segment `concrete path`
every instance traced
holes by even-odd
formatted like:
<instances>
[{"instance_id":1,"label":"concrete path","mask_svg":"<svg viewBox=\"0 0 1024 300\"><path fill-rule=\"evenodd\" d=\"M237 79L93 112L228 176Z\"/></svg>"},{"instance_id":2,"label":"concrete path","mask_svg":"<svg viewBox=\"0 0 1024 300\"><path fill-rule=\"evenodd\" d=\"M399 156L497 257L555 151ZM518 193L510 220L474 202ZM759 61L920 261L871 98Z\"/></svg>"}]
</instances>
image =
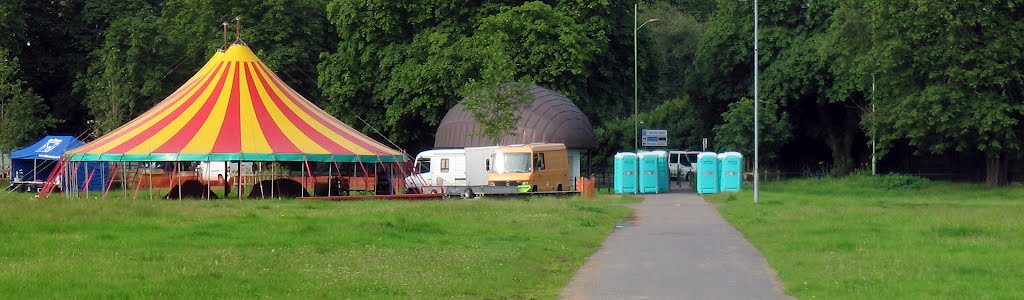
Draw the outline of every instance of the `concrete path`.
<instances>
[{"instance_id":1,"label":"concrete path","mask_svg":"<svg viewBox=\"0 0 1024 300\"><path fill-rule=\"evenodd\" d=\"M647 195L642 203L634 205L636 219L608 237L602 246L578 272L561 294L561 299L791 299L782 294L781 286L763 257L743 236L721 217L713 206L687 189L667 194Z\"/></svg>"}]
</instances>

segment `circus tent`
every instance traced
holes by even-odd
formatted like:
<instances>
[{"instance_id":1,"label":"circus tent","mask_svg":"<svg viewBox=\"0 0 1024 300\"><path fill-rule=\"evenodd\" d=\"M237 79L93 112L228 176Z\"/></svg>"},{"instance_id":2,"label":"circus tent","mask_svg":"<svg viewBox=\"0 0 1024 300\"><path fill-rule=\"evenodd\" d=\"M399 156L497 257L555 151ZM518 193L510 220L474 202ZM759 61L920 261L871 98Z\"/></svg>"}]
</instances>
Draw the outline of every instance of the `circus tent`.
<instances>
[{"instance_id":1,"label":"circus tent","mask_svg":"<svg viewBox=\"0 0 1024 300\"><path fill-rule=\"evenodd\" d=\"M376 141L335 118L319 108L288 86L272 71L245 44L235 44L218 53L190 79L168 97L140 116L109 133L83 146L68 152L69 161L143 162L148 161L299 161L322 162L401 162L406 160L403 154Z\"/></svg>"}]
</instances>

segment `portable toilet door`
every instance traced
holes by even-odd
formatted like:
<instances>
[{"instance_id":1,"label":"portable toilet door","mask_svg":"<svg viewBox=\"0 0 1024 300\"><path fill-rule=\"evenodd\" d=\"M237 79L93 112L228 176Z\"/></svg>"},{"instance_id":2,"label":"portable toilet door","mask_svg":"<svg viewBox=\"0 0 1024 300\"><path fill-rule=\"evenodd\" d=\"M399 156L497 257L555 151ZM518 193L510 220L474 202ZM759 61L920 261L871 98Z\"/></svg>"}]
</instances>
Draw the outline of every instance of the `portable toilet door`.
<instances>
[{"instance_id":1,"label":"portable toilet door","mask_svg":"<svg viewBox=\"0 0 1024 300\"><path fill-rule=\"evenodd\" d=\"M639 189L640 193L659 193L659 185L660 179L658 175L658 162L659 158L657 154L652 152L643 152L638 154L639 162L639 170L640 184Z\"/></svg>"},{"instance_id":2,"label":"portable toilet door","mask_svg":"<svg viewBox=\"0 0 1024 300\"><path fill-rule=\"evenodd\" d=\"M719 188L719 180L718 176L719 170L719 163L716 153L712 152L702 152L698 154L697 175L697 192L701 194L710 194L717 193Z\"/></svg>"},{"instance_id":3,"label":"portable toilet door","mask_svg":"<svg viewBox=\"0 0 1024 300\"><path fill-rule=\"evenodd\" d=\"M720 186L721 191L737 192L742 189L743 181L743 167L742 154L737 152L727 152L719 154L720 172L721 181Z\"/></svg>"},{"instance_id":4,"label":"portable toilet door","mask_svg":"<svg viewBox=\"0 0 1024 300\"><path fill-rule=\"evenodd\" d=\"M670 187L669 182L668 156L668 152L664 151L653 151L658 157L658 165L657 165L659 181L658 186L658 191L662 193L668 192Z\"/></svg>"},{"instance_id":5,"label":"portable toilet door","mask_svg":"<svg viewBox=\"0 0 1024 300\"><path fill-rule=\"evenodd\" d=\"M623 153L617 153L615 159L616 164L615 167L614 182L616 189L616 193L631 194L637 193L637 182L638 178L637 173L637 162L638 158L636 154L627 152Z\"/></svg>"},{"instance_id":6,"label":"portable toilet door","mask_svg":"<svg viewBox=\"0 0 1024 300\"><path fill-rule=\"evenodd\" d=\"M614 161L613 166L614 164L613 179L613 187L614 193L618 194L622 194L622 183L623 163L623 153L616 153L614 156Z\"/></svg>"}]
</instances>

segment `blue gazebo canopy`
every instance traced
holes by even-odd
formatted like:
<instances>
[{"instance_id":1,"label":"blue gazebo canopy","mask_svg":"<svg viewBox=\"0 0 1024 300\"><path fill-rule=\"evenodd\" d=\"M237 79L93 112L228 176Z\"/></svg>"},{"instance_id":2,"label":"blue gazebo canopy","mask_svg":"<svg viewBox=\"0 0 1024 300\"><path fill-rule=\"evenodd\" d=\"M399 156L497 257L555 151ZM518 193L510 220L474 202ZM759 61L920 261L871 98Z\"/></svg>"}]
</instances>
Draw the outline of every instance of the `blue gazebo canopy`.
<instances>
[{"instance_id":1,"label":"blue gazebo canopy","mask_svg":"<svg viewBox=\"0 0 1024 300\"><path fill-rule=\"evenodd\" d=\"M69 150L82 146L84 143L72 136L46 136L31 146L11 152L11 160L21 159L52 160L59 160L62 155Z\"/></svg>"}]
</instances>

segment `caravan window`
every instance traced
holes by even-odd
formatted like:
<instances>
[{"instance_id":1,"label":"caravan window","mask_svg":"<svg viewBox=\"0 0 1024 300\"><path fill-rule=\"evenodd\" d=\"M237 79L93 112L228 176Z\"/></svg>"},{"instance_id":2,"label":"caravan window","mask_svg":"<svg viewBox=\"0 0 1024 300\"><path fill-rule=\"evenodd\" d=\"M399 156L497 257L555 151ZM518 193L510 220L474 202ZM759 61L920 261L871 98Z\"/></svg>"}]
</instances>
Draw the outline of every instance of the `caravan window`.
<instances>
[{"instance_id":1,"label":"caravan window","mask_svg":"<svg viewBox=\"0 0 1024 300\"><path fill-rule=\"evenodd\" d=\"M416 165L417 163L417 169L418 173L429 173L430 171L430 159L428 158L422 158L418 160L417 159Z\"/></svg>"},{"instance_id":2,"label":"caravan window","mask_svg":"<svg viewBox=\"0 0 1024 300\"><path fill-rule=\"evenodd\" d=\"M544 153L536 153L534 154L535 166L536 170L544 170L545 168Z\"/></svg>"},{"instance_id":3,"label":"caravan window","mask_svg":"<svg viewBox=\"0 0 1024 300\"><path fill-rule=\"evenodd\" d=\"M440 161L440 172L445 173L449 172L449 159L447 158L442 158Z\"/></svg>"}]
</instances>

